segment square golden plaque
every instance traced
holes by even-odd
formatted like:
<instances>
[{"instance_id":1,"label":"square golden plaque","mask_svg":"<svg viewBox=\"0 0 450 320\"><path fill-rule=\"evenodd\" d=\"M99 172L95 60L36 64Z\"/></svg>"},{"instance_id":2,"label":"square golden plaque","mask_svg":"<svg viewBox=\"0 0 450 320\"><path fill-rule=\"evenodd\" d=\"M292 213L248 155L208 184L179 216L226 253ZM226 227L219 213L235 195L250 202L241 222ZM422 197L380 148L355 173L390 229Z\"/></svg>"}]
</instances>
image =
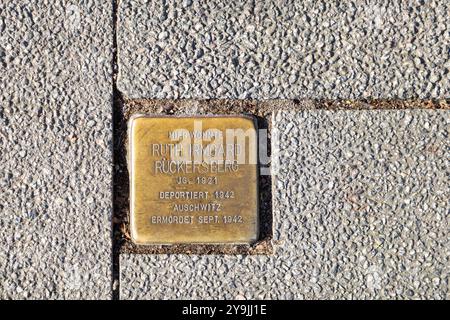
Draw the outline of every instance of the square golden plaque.
<instances>
[{"instance_id":1,"label":"square golden plaque","mask_svg":"<svg viewBox=\"0 0 450 320\"><path fill-rule=\"evenodd\" d=\"M134 242L140 244L208 243L213 244L238 243L252 243L258 239L258 191L257 132L254 118L247 116L222 116L174 117L135 115L129 120L129 138L130 210L131 235Z\"/></svg>"}]
</instances>

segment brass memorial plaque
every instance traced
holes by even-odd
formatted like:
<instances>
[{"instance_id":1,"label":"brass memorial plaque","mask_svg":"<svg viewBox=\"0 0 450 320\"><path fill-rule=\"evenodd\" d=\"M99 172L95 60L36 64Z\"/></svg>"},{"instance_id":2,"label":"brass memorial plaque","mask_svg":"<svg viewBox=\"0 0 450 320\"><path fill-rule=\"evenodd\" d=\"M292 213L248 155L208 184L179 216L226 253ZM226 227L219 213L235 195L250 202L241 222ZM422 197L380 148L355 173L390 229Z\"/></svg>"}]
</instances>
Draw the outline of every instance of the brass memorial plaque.
<instances>
[{"instance_id":1,"label":"brass memorial plaque","mask_svg":"<svg viewBox=\"0 0 450 320\"><path fill-rule=\"evenodd\" d=\"M213 244L238 243L250 243L257 240L258 232L258 176L257 153L257 131L255 121L251 116L220 116L174 117L135 115L129 120L129 134L130 210L131 235L134 242L140 244L208 243Z\"/></svg>"}]
</instances>

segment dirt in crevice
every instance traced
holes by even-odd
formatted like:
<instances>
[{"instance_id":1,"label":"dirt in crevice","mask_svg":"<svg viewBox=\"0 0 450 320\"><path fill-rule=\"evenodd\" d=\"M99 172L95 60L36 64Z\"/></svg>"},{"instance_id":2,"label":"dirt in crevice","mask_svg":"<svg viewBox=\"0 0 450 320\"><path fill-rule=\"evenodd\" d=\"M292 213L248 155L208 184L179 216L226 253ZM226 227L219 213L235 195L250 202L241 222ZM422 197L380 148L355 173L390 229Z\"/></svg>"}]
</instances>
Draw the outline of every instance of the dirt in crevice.
<instances>
[{"instance_id":1,"label":"dirt in crevice","mask_svg":"<svg viewBox=\"0 0 450 320\"><path fill-rule=\"evenodd\" d=\"M243 255L254 254L273 254L272 237L272 180L270 175L259 175L259 205L260 233L258 241L251 245L222 244L218 245L196 244L161 245L137 245L132 242L129 232L129 179L126 159L127 149L127 123L131 116L135 114L164 115L204 115L208 114L221 115L238 115L247 114L255 117L258 124L258 129L268 129L268 155L270 159L270 123L271 109L260 107L257 102L240 100L233 101L225 100L181 100L177 101L163 100L132 100L122 102L122 118L116 127L115 138L117 144L115 149L116 155L115 170L115 201L114 220L117 226L116 241L120 247L120 253L159 254L239 254Z\"/></svg>"}]
</instances>

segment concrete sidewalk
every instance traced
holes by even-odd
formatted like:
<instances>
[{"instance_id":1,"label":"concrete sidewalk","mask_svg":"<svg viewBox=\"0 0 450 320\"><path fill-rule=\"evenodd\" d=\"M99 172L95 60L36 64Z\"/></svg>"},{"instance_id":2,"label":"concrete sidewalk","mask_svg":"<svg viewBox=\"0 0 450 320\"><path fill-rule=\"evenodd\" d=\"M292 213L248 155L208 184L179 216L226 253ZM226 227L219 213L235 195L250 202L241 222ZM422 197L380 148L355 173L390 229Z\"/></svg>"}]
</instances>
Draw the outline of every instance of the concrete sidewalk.
<instances>
[{"instance_id":1,"label":"concrete sidewalk","mask_svg":"<svg viewBox=\"0 0 450 320\"><path fill-rule=\"evenodd\" d=\"M369 6L366 1L197 1L123 0L101 4L64 0L55 1L2 0L0 8L0 299L112 299L117 274L113 274L113 259L120 260L120 298L408 298L449 298L449 268L448 137L450 85L449 33L450 9L447 0L382 2ZM119 115L121 106L113 100L122 96L128 103L134 99L254 99L262 103L268 99L440 99L445 110L373 110L350 111L299 110L277 111L268 120L275 130L272 162L280 161L274 172L273 206L275 255L138 255L129 253L113 257L112 221L113 213L113 107ZM279 106L292 104L282 100ZM419 109L428 107L418 102Z\"/></svg>"},{"instance_id":2,"label":"concrete sidewalk","mask_svg":"<svg viewBox=\"0 0 450 320\"><path fill-rule=\"evenodd\" d=\"M207 255L203 256L181 255L122 255L120 288L122 299L409 299L448 299L449 256L448 211L448 187L449 161L444 152L449 147L448 132L449 112L432 110L352 110L338 111L313 110L309 111L278 112L274 116L273 148L274 208L274 241L275 251L273 255L240 256Z\"/></svg>"},{"instance_id":3,"label":"concrete sidewalk","mask_svg":"<svg viewBox=\"0 0 450 320\"><path fill-rule=\"evenodd\" d=\"M0 64L1 68L0 97L0 145L1 149L0 186L0 298L45 299L111 298L112 260L111 238L112 190L112 4L79 4L63 1L7 1L0 2Z\"/></svg>"},{"instance_id":4,"label":"concrete sidewalk","mask_svg":"<svg viewBox=\"0 0 450 320\"><path fill-rule=\"evenodd\" d=\"M117 85L127 98L226 98L231 99L364 98L437 98L448 97L450 85L450 62L448 54L449 46L450 4L445 1L332 1L306 1L272 0L256 1L234 0L195 1L123 0L119 4L118 41L120 73Z\"/></svg>"}]
</instances>

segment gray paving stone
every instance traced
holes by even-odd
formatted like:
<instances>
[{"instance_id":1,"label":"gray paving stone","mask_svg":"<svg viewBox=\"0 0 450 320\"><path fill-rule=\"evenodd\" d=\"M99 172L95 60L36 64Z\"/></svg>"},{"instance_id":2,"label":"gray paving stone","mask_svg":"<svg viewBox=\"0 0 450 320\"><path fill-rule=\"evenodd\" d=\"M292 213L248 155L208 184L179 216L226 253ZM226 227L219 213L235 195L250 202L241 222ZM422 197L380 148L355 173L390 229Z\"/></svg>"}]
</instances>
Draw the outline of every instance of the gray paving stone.
<instances>
[{"instance_id":1,"label":"gray paving stone","mask_svg":"<svg viewBox=\"0 0 450 320\"><path fill-rule=\"evenodd\" d=\"M274 148L274 227L275 254L271 256L169 255L140 255L126 254L121 256L121 299L228 298L246 299L257 298L295 298L314 299L337 298L427 298L448 299L450 246L449 237L449 159L447 155L449 146L449 111L424 110L332 111L311 110L296 112L279 112L274 115Z\"/></svg>"},{"instance_id":2,"label":"gray paving stone","mask_svg":"<svg viewBox=\"0 0 450 320\"><path fill-rule=\"evenodd\" d=\"M449 26L450 22L450 2L442 0L420 1L371 1L356 0L343 2L335 1L287 1L283 0L269 1L222 0L202 1L122 0L119 7L118 37L120 74L118 81L119 88L128 98L252 98L257 99L296 98L446 98L450 92Z\"/></svg>"},{"instance_id":3,"label":"gray paving stone","mask_svg":"<svg viewBox=\"0 0 450 320\"><path fill-rule=\"evenodd\" d=\"M112 101L112 3L97 4L93 2L45 1L19 1L1 0L0 8L0 154L0 299L97 298L107 299L111 297L111 207L112 127L111 123Z\"/></svg>"}]
</instances>

